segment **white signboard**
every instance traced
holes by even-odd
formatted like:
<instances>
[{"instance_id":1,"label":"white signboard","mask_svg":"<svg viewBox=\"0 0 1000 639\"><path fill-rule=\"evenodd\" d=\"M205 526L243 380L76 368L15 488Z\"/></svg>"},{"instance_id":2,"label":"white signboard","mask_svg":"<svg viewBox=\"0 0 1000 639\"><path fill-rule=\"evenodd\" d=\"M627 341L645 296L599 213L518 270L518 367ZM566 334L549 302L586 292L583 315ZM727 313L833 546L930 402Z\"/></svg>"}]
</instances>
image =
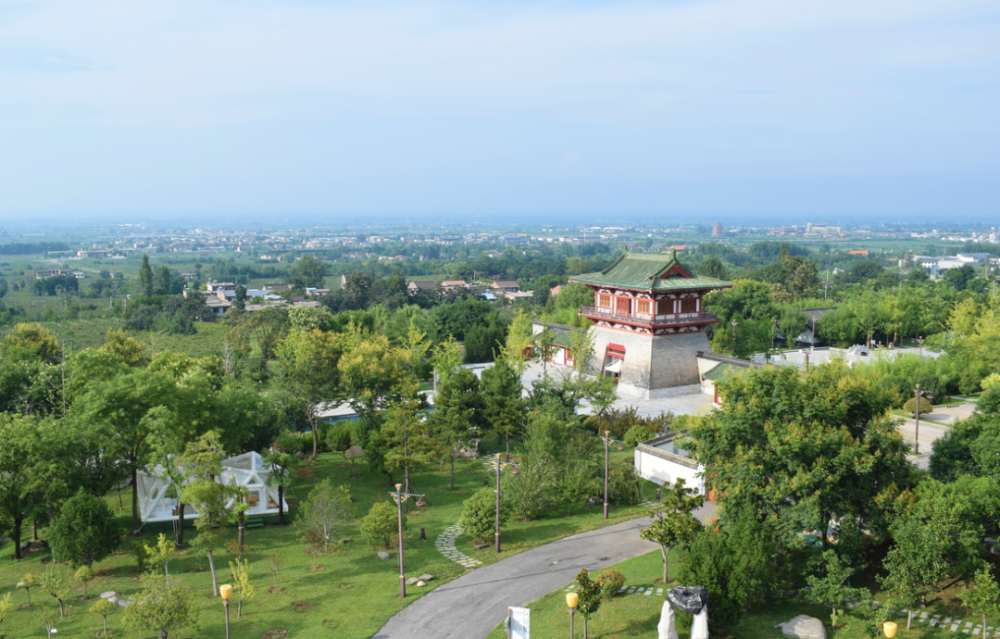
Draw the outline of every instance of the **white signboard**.
<instances>
[{"instance_id":1,"label":"white signboard","mask_svg":"<svg viewBox=\"0 0 1000 639\"><path fill-rule=\"evenodd\" d=\"M526 608L509 607L508 626L508 635L510 639L530 639L530 610Z\"/></svg>"}]
</instances>

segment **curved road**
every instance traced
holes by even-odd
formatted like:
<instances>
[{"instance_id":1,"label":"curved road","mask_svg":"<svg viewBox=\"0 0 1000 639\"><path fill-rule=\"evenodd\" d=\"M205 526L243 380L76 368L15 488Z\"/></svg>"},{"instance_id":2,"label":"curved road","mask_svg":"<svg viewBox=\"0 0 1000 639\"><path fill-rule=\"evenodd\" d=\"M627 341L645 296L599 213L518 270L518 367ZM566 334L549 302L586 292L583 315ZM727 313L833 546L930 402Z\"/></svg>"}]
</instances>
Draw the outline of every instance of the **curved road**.
<instances>
[{"instance_id":1,"label":"curved road","mask_svg":"<svg viewBox=\"0 0 1000 639\"><path fill-rule=\"evenodd\" d=\"M526 551L473 571L439 587L415 601L388 620L373 639L483 639L506 617L508 607L524 606L547 594L571 583L581 568L597 570L657 549L658 545L639 539L639 528L648 525L648 519L641 518L569 537ZM702 521L714 511L714 504L709 503L694 513Z\"/></svg>"}]
</instances>

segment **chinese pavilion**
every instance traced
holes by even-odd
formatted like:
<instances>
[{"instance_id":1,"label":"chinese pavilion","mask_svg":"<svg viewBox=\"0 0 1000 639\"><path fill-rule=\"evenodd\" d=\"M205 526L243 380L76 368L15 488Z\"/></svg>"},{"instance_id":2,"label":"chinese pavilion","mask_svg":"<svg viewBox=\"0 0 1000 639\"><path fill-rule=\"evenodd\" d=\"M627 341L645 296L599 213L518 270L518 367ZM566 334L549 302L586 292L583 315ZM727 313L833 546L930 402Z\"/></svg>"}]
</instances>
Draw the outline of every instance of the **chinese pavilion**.
<instances>
[{"instance_id":1,"label":"chinese pavilion","mask_svg":"<svg viewBox=\"0 0 1000 639\"><path fill-rule=\"evenodd\" d=\"M581 307L579 314L593 322L590 331L594 338L594 367L604 375L618 378L620 394L652 398L700 390L700 381L696 359L698 352L712 352L703 328L720 320L703 309L703 297L712 290L731 287L730 283L718 279L694 275L677 261L675 250L669 256L625 253L606 270L572 277L570 281L586 285L595 292L594 307Z\"/></svg>"}]
</instances>

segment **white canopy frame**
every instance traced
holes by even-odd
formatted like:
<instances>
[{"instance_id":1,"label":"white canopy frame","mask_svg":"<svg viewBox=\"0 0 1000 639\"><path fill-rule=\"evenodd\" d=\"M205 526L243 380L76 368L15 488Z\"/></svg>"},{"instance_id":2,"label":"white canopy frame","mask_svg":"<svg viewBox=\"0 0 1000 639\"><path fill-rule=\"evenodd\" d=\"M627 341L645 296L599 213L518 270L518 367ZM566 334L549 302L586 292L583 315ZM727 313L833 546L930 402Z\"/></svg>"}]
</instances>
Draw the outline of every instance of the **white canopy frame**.
<instances>
[{"instance_id":1,"label":"white canopy frame","mask_svg":"<svg viewBox=\"0 0 1000 639\"><path fill-rule=\"evenodd\" d=\"M274 514L279 512L279 499L277 487L266 485L272 470L258 452L250 452L222 460L223 471L215 480L222 484L246 488L249 494L247 516ZM161 522L177 522L177 496L169 496L174 484L166 477L162 465L152 467L148 466L138 472L138 491L140 515L142 523ZM185 504L184 520L196 519L199 515L191 505ZM288 502L283 500L283 511L288 512ZM227 506L232 508L236 500L231 500Z\"/></svg>"}]
</instances>

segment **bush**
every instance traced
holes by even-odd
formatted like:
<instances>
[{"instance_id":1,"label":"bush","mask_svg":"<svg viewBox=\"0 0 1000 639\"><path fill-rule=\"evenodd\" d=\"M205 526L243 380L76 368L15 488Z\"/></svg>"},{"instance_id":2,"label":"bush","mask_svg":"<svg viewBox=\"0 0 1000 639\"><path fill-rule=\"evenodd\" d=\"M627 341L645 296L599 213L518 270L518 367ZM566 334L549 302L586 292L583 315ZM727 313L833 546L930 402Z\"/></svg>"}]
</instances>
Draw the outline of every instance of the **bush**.
<instances>
[{"instance_id":1,"label":"bush","mask_svg":"<svg viewBox=\"0 0 1000 639\"><path fill-rule=\"evenodd\" d=\"M75 566L84 565L90 568L94 561L99 561L109 555L119 547L123 538L122 529L118 524L114 514L105 501L87 493L82 490L66 501L60 514L53 522L50 532L50 538L53 545L54 554L60 561L69 561Z\"/></svg>"},{"instance_id":2,"label":"bush","mask_svg":"<svg viewBox=\"0 0 1000 639\"><path fill-rule=\"evenodd\" d=\"M635 447L640 443L647 440L652 439L655 435L648 430L644 425L636 424L627 431L624 437L624 441L625 445Z\"/></svg>"},{"instance_id":3,"label":"bush","mask_svg":"<svg viewBox=\"0 0 1000 639\"><path fill-rule=\"evenodd\" d=\"M609 475L609 485L608 490L611 501L616 504L634 505L642 501L642 488L644 480L639 477L635 469L634 460L626 459L611 467Z\"/></svg>"},{"instance_id":4,"label":"bush","mask_svg":"<svg viewBox=\"0 0 1000 639\"><path fill-rule=\"evenodd\" d=\"M914 397L906 402L903 407L904 412L914 416L917 408L917 399ZM920 414L923 415L932 412L932 404L925 398L921 398L920 405Z\"/></svg>"},{"instance_id":5,"label":"bush","mask_svg":"<svg viewBox=\"0 0 1000 639\"><path fill-rule=\"evenodd\" d=\"M383 501L374 503L368 515L361 520L360 531L364 537L374 544L381 544L383 548L389 549L393 536L398 534L398 513L396 504ZM402 516L402 523L404 534L407 527L407 520L405 512Z\"/></svg>"},{"instance_id":6,"label":"bush","mask_svg":"<svg viewBox=\"0 0 1000 639\"><path fill-rule=\"evenodd\" d=\"M640 425L655 435L669 431L674 418L673 413L668 412L655 416L648 417L639 415L634 406L629 406L623 410L611 409L605 412L601 421L600 429L601 433L606 430L610 431L612 438L623 438L632 427Z\"/></svg>"},{"instance_id":7,"label":"bush","mask_svg":"<svg viewBox=\"0 0 1000 639\"><path fill-rule=\"evenodd\" d=\"M616 595L622 588L625 584L625 577L620 571L612 569L607 569L598 574L595 581L601 589L604 596L610 597Z\"/></svg>"},{"instance_id":8,"label":"bush","mask_svg":"<svg viewBox=\"0 0 1000 639\"><path fill-rule=\"evenodd\" d=\"M461 525L464 533L469 535L473 540L483 542L494 538L496 524L496 494L492 488L484 488L464 502L464 507L461 517ZM502 497L500 507L500 526L502 529L510 514L511 508L507 499Z\"/></svg>"}]
</instances>

